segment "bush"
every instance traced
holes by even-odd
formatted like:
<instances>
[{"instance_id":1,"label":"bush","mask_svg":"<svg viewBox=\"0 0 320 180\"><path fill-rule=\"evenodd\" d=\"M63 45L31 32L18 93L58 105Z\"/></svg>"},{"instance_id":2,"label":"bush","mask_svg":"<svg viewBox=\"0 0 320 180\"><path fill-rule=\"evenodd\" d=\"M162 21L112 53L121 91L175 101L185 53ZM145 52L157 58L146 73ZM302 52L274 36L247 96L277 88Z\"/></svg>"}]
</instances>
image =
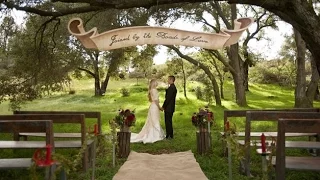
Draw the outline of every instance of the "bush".
<instances>
[{"instance_id":1,"label":"bush","mask_svg":"<svg viewBox=\"0 0 320 180\"><path fill-rule=\"evenodd\" d=\"M203 97L203 92L201 87L197 86L195 89L195 91L197 99L201 99L202 101Z\"/></svg>"},{"instance_id":2,"label":"bush","mask_svg":"<svg viewBox=\"0 0 320 180\"><path fill-rule=\"evenodd\" d=\"M212 86L208 86L208 84L203 91L204 100L208 102L210 104L211 104L213 100L214 94Z\"/></svg>"},{"instance_id":3,"label":"bush","mask_svg":"<svg viewBox=\"0 0 320 180\"><path fill-rule=\"evenodd\" d=\"M123 80L125 79L125 74L123 73L119 73L119 78Z\"/></svg>"},{"instance_id":4,"label":"bush","mask_svg":"<svg viewBox=\"0 0 320 180\"><path fill-rule=\"evenodd\" d=\"M122 95L122 97L126 97L130 96L130 94L129 90L125 88L121 88L120 92Z\"/></svg>"},{"instance_id":5,"label":"bush","mask_svg":"<svg viewBox=\"0 0 320 180\"><path fill-rule=\"evenodd\" d=\"M271 61L261 62L254 67L251 68L249 72L249 78L251 82L254 82L268 84L278 84L280 85L291 86L295 84L296 70L295 65L293 62L286 60L275 60Z\"/></svg>"},{"instance_id":6,"label":"bush","mask_svg":"<svg viewBox=\"0 0 320 180\"><path fill-rule=\"evenodd\" d=\"M147 87L135 86L135 87L131 89L131 93L137 93L144 92L148 92L148 88Z\"/></svg>"},{"instance_id":7,"label":"bush","mask_svg":"<svg viewBox=\"0 0 320 180\"><path fill-rule=\"evenodd\" d=\"M69 94L75 94L77 92L74 90L69 90Z\"/></svg>"}]
</instances>

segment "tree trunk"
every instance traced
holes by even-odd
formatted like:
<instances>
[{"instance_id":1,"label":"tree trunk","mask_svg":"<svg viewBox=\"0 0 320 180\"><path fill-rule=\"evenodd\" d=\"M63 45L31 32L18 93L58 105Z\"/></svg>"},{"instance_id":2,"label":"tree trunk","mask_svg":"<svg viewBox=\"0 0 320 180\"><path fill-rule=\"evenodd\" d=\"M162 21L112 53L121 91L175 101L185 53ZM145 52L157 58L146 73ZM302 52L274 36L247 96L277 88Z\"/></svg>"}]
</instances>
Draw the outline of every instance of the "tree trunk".
<instances>
[{"instance_id":1,"label":"tree trunk","mask_svg":"<svg viewBox=\"0 0 320 180\"><path fill-rule=\"evenodd\" d=\"M297 108L303 108L312 107L312 105L313 97L311 100L307 98L306 93L306 82L305 63L305 59L306 47L305 43L302 38L300 34L297 30L294 29L295 40L297 49L297 72L296 79L295 98L295 105L293 105Z\"/></svg>"},{"instance_id":2,"label":"tree trunk","mask_svg":"<svg viewBox=\"0 0 320 180\"><path fill-rule=\"evenodd\" d=\"M228 55L231 61L231 65L235 71L237 73L232 73L233 78L236 97L236 103L240 106L247 106L245 91L245 86L243 70L243 62L239 60L238 55L238 44L234 44L236 45L232 45L229 49Z\"/></svg>"},{"instance_id":3,"label":"tree trunk","mask_svg":"<svg viewBox=\"0 0 320 180\"><path fill-rule=\"evenodd\" d=\"M318 100L319 98L318 94L319 90L318 87L319 77L319 73L318 73L314 58L312 57L311 61L312 73L311 79L310 82L307 87L306 95L309 100L311 100L312 106L313 108L313 100Z\"/></svg>"},{"instance_id":4,"label":"tree trunk","mask_svg":"<svg viewBox=\"0 0 320 180\"><path fill-rule=\"evenodd\" d=\"M97 52L95 53L94 54L93 67L94 71L95 87L95 96L101 96L102 94L100 84L100 76L98 63L99 61L98 62L99 58L99 52Z\"/></svg>"},{"instance_id":5,"label":"tree trunk","mask_svg":"<svg viewBox=\"0 0 320 180\"><path fill-rule=\"evenodd\" d=\"M224 84L223 80L224 81L223 79L219 79L220 81L220 88L221 98L224 99L225 99L224 96L224 89L223 88Z\"/></svg>"},{"instance_id":6,"label":"tree trunk","mask_svg":"<svg viewBox=\"0 0 320 180\"><path fill-rule=\"evenodd\" d=\"M239 57L239 51L238 42L237 44L231 45L229 49L227 50L230 61L230 63L235 72L233 74L232 72L234 82L236 97L236 103L240 106L247 106L245 91L245 85L243 69L243 63ZM232 22L234 23L233 21L235 18L236 20L236 12L237 14L236 4L232 4L231 6ZM233 25L234 28L234 24L231 25Z\"/></svg>"},{"instance_id":7,"label":"tree trunk","mask_svg":"<svg viewBox=\"0 0 320 180\"><path fill-rule=\"evenodd\" d=\"M223 75L219 69L215 58L219 58L215 56L214 57L214 53L208 53L211 55L212 63L212 64L215 68L218 74L220 84L220 88L221 98L224 99L224 91L223 87L224 83L224 78L225 72L223 72ZM222 71L224 71L223 69Z\"/></svg>"},{"instance_id":8,"label":"tree trunk","mask_svg":"<svg viewBox=\"0 0 320 180\"><path fill-rule=\"evenodd\" d=\"M208 67L201 63L189 56L185 55L177 48L173 46L166 46L171 49L172 49L182 58L195 65L195 66L199 66L199 68L200 68L206 73L210 80L212 84L214 92L215 102L216 100L216 105L221 106L221 100L220 96L219 87L216 81L214 76Z\"/></svg>"},{"instance_id":9,"label":"tree trunk","mask_svg":"<svg viewBox=\"0 0 320 180\"><path fill-rule=\"evenodd\" d=\"M249 76L248 78L249 65L248 60L245 60L243 64L244 78L244 82L245 84L244 85L245 91L249 91L249 84L248 86Z\"/></svg>"},{"instance_id":10,"label":"tree trunk","mask_svg":"<svg viewBox=\"0 0 320 180\"><path fill-rule=\"evenodd\" d=\"M104 81L102 82L101 89L102 93L105 93L107 88L108 84L109 81L111 76L111 72L110 68L109 68Z\"/></svg>"},{"instance_id":11,"label":"tree trunk","mask_svg":"<svg viewBox=\"0 0 320 180\"><path fill-rule=\"evenodd\" d=\"M276 1L254 0L256 1L248 0L225 0L230 3L235 3L256 5L262 7L279 16L281 19L290 24L300 33L308 48L312 54L316 62L318 72L320 72L320 23L319 16L313 8L311 4L305 1L295 0L286 0Z\"/></svg>"},{"instance_id":12,"label":"tree trunk","mask_svg":"<svg viewBox=\"0 0 320 180\"><path fill-rule=\"evenodd\" d=\"M186 74L185 73L183 61L181 59L181 64L183 76L183 83L184 95L187 100L187 96L186 91L187 93L186 88Z\"/></svg>"},{"instance_id":13,"label":"tree trunk","mask_svg":"<svg viewBox=\"0 0 320 180\"><path fill-rule=\"evenodd\" d=\"M317 85L316 91L314 96L314 100L319 101L320 99L320 93L319 88Z\"/></svg>"}]
</instances>

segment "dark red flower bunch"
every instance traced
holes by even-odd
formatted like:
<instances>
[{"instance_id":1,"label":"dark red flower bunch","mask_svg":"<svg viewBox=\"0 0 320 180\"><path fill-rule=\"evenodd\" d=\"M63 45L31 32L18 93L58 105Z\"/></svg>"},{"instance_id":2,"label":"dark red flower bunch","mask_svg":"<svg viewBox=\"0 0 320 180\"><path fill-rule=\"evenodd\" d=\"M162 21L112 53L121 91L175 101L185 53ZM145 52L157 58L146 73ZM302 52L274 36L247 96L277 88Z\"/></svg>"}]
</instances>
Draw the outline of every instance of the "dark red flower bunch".
<instances>
[{"instance_id":1,"label":"dark red flower bunch","mask_svg":"<svg viewBox=\"0 0 320 180\"><path fill-rule=\"evenodd\" d=\"M135 124L136 119L135 116L134 111L135 110L131 111L128 109L125 110L121 109L119 110L119 114L115 117L115 121L118 125L122 127L125 126L134 126Z\"/></svg>"},{"instance_id":2,"label":"dark red flower bunch","mask_svg":"<svg viewBox=\"0 0 320 180\"><path fill-rule=\"evenodd\" d=\"M213 124L214 116L213 112L209 111L209 110L207 107L205 110L200 108L198 113L195 112L192 116L191 121L192 119L192 124L197 127L204 125L208 125L207 124L209 121L211 126Z\"/></svg>"}]
</instances>

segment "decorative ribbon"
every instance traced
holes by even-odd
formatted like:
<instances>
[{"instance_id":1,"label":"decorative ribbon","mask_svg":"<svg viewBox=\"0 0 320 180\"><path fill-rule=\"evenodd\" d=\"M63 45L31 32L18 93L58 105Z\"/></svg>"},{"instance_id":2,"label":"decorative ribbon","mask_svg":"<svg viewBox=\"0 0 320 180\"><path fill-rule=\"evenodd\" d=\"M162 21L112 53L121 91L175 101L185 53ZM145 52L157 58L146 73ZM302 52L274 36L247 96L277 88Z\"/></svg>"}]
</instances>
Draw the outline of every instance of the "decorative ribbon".
<instances>
[{"instance_id":1,"label":"decorative ribbon","mask_svg":"<svg viewBox=\"0 0 320 180\"><path fill-rule=\"evenodd\" d=\"M46 152L45 159L41 154L41 153L43 149L37 149L34 154L33 156L33 160L34 160L37 166L41 167L50 166L56 162L51 159L52 147L49 143L45 148L46 148Z\"/></svg>"},{"instance_id":2,"label":"decorative ribbon","mask_svg":"<svg viewBox=\"0 0 320 180\"><path fill-rule=\"evenodd\" d=\"M236 44L244 31L254 22L253 18L246 17L237 19L234 22L234 30L223 29L218 33L212 33L196 32L176 29L163 27L141 26L128 27L107 31L99 34L97 28L95 27L88 31L85 31L82 20L79 18L74 18L69 21L68 25L68 29L70 33L80 40L85 48L103 51L139 45L149 44L170 45L178 45L199 47L207 49L221 49L232 44Z\"/></svg>"},{"instance_id":3,"label":"decorative ribbon","mask_svg":"<svg viewBox=\"0 0 320 180\"><path fill-rule=\"evenodd\" d=\"M94 134L96 137L99 133L98 126L97 124L94 124L94 129L95 130L91 131L89 126L88 129L89 134Z\"/></svg>"}]
</instances>

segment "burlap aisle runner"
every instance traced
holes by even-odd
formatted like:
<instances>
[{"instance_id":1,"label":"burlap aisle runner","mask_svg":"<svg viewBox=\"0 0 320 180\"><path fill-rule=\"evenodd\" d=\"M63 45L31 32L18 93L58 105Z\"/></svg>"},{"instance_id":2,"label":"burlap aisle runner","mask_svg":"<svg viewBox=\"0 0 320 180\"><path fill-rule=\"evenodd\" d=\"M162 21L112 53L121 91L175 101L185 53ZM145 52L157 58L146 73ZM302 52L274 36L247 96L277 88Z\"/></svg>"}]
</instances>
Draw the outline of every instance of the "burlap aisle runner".
<instances>
[{"instance_id":1,"label":"burlap aisle runner","mask_svg":"<svg viewBox=\"0 0 320 180\"><path fill-rule=\"evenodd\" d=\"M206 180L209 179L205 176L191 151L181 152L169 154L153 155L146 153L139 153L132 151L129 156L127 160L119 170L112 180Z\"/></svg>"}]
</instances>

